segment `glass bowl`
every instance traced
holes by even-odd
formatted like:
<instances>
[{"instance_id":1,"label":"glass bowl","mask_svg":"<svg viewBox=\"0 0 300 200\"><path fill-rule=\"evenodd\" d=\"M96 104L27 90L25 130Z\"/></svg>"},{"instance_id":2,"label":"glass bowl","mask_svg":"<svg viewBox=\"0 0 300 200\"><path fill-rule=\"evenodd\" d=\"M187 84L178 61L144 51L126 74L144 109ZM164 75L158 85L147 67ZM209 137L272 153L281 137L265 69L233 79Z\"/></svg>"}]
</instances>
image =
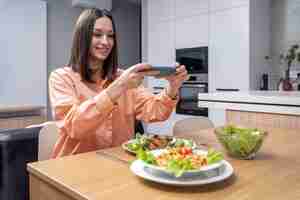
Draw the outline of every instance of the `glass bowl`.
<instances>
[{"instance_id":1,"label":"glass bowl","mask_svg":"<svg viewBox=\"0 0 300 200\"><path fill-rule=\"evenodd\" d=\"M218 128L217 127L214 131L219 141L225 149L229 155L235 158L242 159L253 159L258 151L262 145L264 140L267 135L267 132L265 131L254 128L250 128L240 127L232 125L228 125Z\"/></svg>"}]
</instances>

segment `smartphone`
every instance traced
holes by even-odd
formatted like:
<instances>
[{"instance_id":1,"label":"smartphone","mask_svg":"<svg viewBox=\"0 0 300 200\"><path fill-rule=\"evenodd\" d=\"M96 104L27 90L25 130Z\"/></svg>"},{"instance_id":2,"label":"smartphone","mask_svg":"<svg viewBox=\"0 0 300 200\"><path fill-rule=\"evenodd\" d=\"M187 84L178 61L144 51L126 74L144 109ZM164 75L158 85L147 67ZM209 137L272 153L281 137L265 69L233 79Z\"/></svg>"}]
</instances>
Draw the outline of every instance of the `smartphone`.
<instances>
[{"instance_id":1,"label":"smartphone","mask_svg":"<svg viewBox=\"0 0 300 200\"><path fill-rule=\"evenodd\" d=\"M161 77L168 76L176 73L176 67L174 66L160 66L154 65L151 70L159 71L160 73L157 75L155 76Z\"/></svg>"}]
</instances>

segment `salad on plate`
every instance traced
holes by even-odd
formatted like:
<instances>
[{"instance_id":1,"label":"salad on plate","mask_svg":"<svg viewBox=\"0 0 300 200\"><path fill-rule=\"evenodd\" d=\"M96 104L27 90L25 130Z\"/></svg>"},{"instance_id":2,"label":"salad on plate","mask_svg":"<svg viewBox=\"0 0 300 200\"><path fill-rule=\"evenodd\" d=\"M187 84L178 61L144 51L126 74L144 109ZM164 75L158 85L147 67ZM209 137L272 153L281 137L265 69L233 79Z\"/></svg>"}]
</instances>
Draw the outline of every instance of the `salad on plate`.
<instances>
[{"instance_id":1,"label":"salad on plate","mask_svg":"<svg viewBox=\"0 0 300 200\"><path fill-rule=\"evenodd\" d=\"M175 138L170 136L152 135L145 135L137 134L135 139L130 140L122 144L123 149L124 149L129 152L132 153L136 154L137 153L139 149L146 150L150 151L148 150L163 149L169 147L184 147L195 148L196 146L195 142L192 141L192 140L180 138Z\"/></svg>"},{"instance_id":2,"label":"salad on plate","mask_svg":"<svg viewBox=\"0 0 300 200\"><path fill-rule=\"evenodd\" d=\"M159 150L149 151L143 149L139 149L137 153L137 158L143 161L146 167L148 167L155 171L167 173L176 176L174 177L179 177L183 175L196 175L200 173L218 168L222 165L223 157L222 153L212 149L210 149L207 151L197 149L193 149L190 147L167 147L169 148Z\"/></svg>"}]
</instances>

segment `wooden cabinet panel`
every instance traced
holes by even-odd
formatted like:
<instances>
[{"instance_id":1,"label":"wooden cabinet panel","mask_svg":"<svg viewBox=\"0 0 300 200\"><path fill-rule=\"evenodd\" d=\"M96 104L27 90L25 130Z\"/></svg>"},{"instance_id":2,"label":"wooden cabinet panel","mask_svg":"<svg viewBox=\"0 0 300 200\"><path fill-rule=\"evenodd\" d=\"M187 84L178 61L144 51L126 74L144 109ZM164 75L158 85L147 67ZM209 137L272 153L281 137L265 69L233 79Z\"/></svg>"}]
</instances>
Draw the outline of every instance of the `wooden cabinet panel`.
<instances>
[{"instance_id":1,"label":"wooden cabinet panel","mask_svg":"<svg viewBox=\"0 0 300 200\"><path fill-rule=\"evenodd\" d=\"M5 129L16 128L20 127L20 120L18 119L13 118L11 119L0 119L0 129Z\"/></svg>"},{"instance_id":2,"label":"wooden cabinet panel","mask_svg":"<svg viewBox=\"0 0 300 200\"><path fill-rule=\"evenodd\" d=\"M226 113L226 122L230 124L237 124L248 127L267 129L273 128L294 129L300 129L300 116L292 115L286 115L270 113L261 113L253 112L239 111L227 110Z\"/></svg>"},{"instance_id":3,"label":"wooden cabinet panel","mask_svg":"<svg viewBox=\"0 0 300 200\"><path fill-rule=\"evenodd\" d=\"M0 129L4 129L19 128L24 128L30 125L38 124L42 123L46 121L46 117L44 116L32 116L28 117L22 117L14 118L0 119Z\"/></svg>"}]
</instances>

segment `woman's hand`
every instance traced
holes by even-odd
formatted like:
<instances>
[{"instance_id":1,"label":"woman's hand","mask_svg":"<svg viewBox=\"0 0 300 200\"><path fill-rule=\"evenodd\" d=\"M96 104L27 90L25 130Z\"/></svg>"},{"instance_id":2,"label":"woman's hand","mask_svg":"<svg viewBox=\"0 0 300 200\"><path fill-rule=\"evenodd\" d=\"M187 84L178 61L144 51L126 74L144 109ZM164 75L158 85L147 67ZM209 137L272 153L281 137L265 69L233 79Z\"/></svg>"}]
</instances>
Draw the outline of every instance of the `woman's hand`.
<instances>
[{"instance_id":1,"label":"woman's hand","mask_svg":"<svg viewBox=\"0 0 300 200\"><path fill-rule=\"evenodd\" d=\"M123 71L123 72L107 89L107 93L113 102L116 103L118 98L120 97L122 93L129 89L136 88L143 82L144 76L154 76L159 74L159 71L155 71L151 70L151 65L143 63L139 63Z\"/></svg>"},{"instance_id":2,"label":"woman's hand","mask_svg":"<svg viewBox=\"0 0 300 200\"><path fill-rule=\"evenodd\" d=\"M175 98L177 96L178 92L179 89L184 81L188 80L188 75L186 69L184 65L179 65L177 62L176 67L176 74L165 77L163 78L169 81L169 86L167 89L167 95L171 97L171 98Z\"/></svg>"},{"instance_id":3,"label":"woman's hand","mask_svg":"<svg viewBox=\"0 0 300 200\"><path fill-rule=\"evenodd\" d=\"M160 72L151 70L151 65L144 63L139 63L129 68L124 71L123 72L119 78L118 78L121 83L125 85L127 89L137 88L143 82L144 78L144 76L154 76L160 74L158 73Z\"/></svg>"}]
</instances>

